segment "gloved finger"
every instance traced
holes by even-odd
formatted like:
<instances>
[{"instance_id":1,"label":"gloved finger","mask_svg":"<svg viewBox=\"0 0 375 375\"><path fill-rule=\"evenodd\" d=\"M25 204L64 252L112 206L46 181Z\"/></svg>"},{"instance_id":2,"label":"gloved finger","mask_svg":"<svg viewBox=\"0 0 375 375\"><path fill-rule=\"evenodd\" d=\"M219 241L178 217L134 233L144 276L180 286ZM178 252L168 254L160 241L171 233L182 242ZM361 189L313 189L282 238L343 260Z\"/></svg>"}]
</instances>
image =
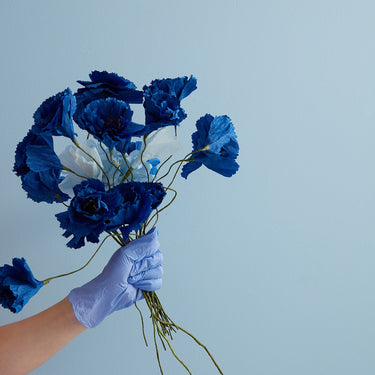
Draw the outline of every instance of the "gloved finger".
<instances>
[{"instance_id":1,"label":"gloved finger","mask_svg":"<svg viewBox=\"0 0 375 375\"><path fill-rule=\"evenodd\" d=\"M116 270L122 274L126 275L130 273L130 271L133 266L133 262L129 260L125 255L124 257L124 252L126 248L126 246L118 249L111 257L107 264L104 268L101 275L102 275L104 279L110 279L115 276L116 272Z\"/></svg>"},{"instance_id":2,"label":"gloved finger","mask_svg":"<svg viewBox=\"0 0 375 375\"><path fill-rule=\"evenodd\" d=\"M154 268L162 264L163 260L163 256L159 249L151 256L143 259L134 263L130 271L129 276L133 277L134 276L138 274L146 271L149 269Z\"/></svg>"},{"instance_id":3,"label":"gloved finger","mask_svg":"<svg viewBox=\"0 0 375 375\"><path fill-rule=\"evenodd\" d=\"M144 258L149 257L159 249L158 232L157 228L154 227L144 236L135 240L130 242L129 244L122 248L123 252L122 254L127 258L134 262L138 261Z\"/></svg>"},{"instance_id":4,"label":"gloved finger","mask_svg":"<svg viewBox=\"0 0 375 375\"><path fill-rule=\"evenodd\" d=\"M149 280L154 280L161 279L163 274L163 267L159 264L157 267L149 269L134 276L127 279L128 283L134 286L142 289L144 290L146 289L141 288L141 285L145 282Z\"/></svg>"},{"instance_id":5,"label":"gloved finger","mask_svg":"<svg viewBox=\"0 0 375 375\"><path fill-rule=\"evenodd\" d=\"M160 277L159 279L155 279L151 280L152 279L146 280L141 280L138 284L137 282L137 286L140 290L149 291L155 291L161 288L162 284L162 280Z\"/></svg>"}]
</instances>

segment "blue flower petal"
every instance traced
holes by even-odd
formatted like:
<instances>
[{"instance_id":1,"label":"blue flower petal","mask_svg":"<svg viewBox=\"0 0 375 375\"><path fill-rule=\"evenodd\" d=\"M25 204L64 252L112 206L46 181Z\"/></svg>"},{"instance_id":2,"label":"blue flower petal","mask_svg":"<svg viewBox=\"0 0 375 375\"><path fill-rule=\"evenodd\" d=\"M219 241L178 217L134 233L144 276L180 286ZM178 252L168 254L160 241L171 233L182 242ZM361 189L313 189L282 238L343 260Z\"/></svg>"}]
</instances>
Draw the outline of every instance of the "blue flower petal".
<instances>
[{"instance_id":1,"label":"blue flower petal","mask_svg":"<svg viewBox=\"0 0 375 375\"><path fill-rule=\"evenodd\" d=\"M239 147L233 125L229 116L220 116L214 117L209 114L207 114L198 120L196 124L197 130L192 136L193 148L194 152L192 156L194 160L184 165L182 172L182 177L186 178L192 172L198 168L203 164L208 168L226 177L230 177L236 173L239 167L236 161L239 151ZM204 151L198 151L206 148L208 145L208 149Z\"/></svg>"},{"instance_id":2,"label":"blue flower petal","mask_svg":"<svg viewBox=\"0 0 375 375\"><path fill-rule=\"evenodd\" d=\"M53 148L53 143L52 136L45 136L35 135L33 132L29 131L22 141L16 146L15 161L13 170L16 174L16 175L21 177L30 171L27 161L28 157L28 153L27 150L30 145L35 146L40 145L38 146L43 146L50 149Z\"/></svg>"},{"instance_id":3,"label":"blue flower petal","mask_svg":"<svg viewBox=\"0 0 375 375\"><path fill-rule=\"evenodd\" d=\"M42 202L51 203L65 201L69 199L70 197L59 189L59 183L63 180L60 176L60 170L51 169L46 171L39 172L35 172L31 171L21 178L22 182L22 188L28 193L27 197L38 203Z\"/></svg>"},{"instance_id":4,"label":"blue flower petal","mask_svg":"<svg viewBox=\"0 0 375 375\"><path fill-rule=\"evenodd\" d=\"M6 265L0 268L0 302L4 308L8 308L14 313L18 313L30 299L33 296L38 292L40 288L44 285L42 281L35 279L31 271L24 258L14 258L12 262L14 266Z\"/></svg>"},{"instance_id":5,"label":"blue flower petal","mask_svg":"<svg viewBox=\"0 0 375 375\"><path fill-rule=\"evenodd\" d=\"M160 164L160 160L157 158L153 158L146 161L151 164L151 168L149 172L151 175L155 175L157 172L157 165Z\"/></svg>"},{"instance_id":6,"label":"blue flower petal","mask_svg":"<svg viewBox=\"0 0 375 375\"><path fill-rule=\"evenodd\" d=\"M185 178L186 179L189 174L201 167L202 163L202 162L193 161L188 163L183 166L181 176Z\"/></svg>"},{"instance_id":7,"label":"blue flower petal","mask_svg":"<svg viewBox=\"0 0 375 375\"><path fill-rule=\"evenodd\" d=\"M31 171L40 172L52 169L60 169L61 171L62 166L60 161L58 157L52 148L39 145L29 145L27 148L27 158L26 162Z\"/></svg>"},{"instance_id":8,"label":"blue flower petal","mask_svg":"<svg viewBox=\"0 0 375 375\"><path fill-rule=\"evenodd\" d=\"M73 119L82 127L83 126L82 119L83 113L87 105L93 101L100 99L105 99L111 97L129 103L140 104L143 100L143 92L136 90L134 83L114 73L109 73L105 71L100 72L98 71L93 71L90 76L91 81L77 81L85 87L77 90L75 96L77 103L77 108Z\"/></svg>"},{"instance_id":9,"label":"blue flower petal","mask_svg":"<svg viewBox=\"0 0 375 375\"><path fill-rule=\"evenodd\" d=\"M68 247L78 248L84 246L84 239L96 243L99 241L99 235L106 230L106 226L105 222L113 215L112 208L107 205L105 200L106 196L104 184L100 181L95 179L89 179L82 182L73 188L75 195L71 201L67 211L55 215L60 223L60 227L65 229L64 237L74 236L67 244Z\"/></svg>"},{"instance_id":10,"label":"blue flower petal","mask_svg":"<svg viewBox=\"0 0 375 375\"><path fill-rule=\"evenodd\" d=\"M58 158L53 149L52 135L37 135L30 131L25 138L17 145L15 158L14 171L17 175L21 177L23 189L28 193L28 197L37 202L45 202L49 203L65 201L69 199L69 196L61 191L58 185L62 180L61 174L62 166Z\"/></svg>"},{"instance_id":11,"label":"blue flower petal","mask_svg":"<svg viewBox=\"0 0 375 375\"><path fill-rule=\"evenodd\" d=\"M151 207L152 209L156 209L161 203L166 195L166 191L161 183L155 183L149 182L151 183L143 183L147 193L150 195L151 199Z\"/></svg>"},{"instance_id":12,"label":"blue flower petal","mask_svg":"<svg viewBox=\"0 0 375 375\"><path fill-rule=\"evenodd\" d=\"M121 148L125 142L129 142L132 136L142 136L147 130L144 125L136 124L131 121L133 113L129 106L126 102L112 98L108 98L106 99L101 99L90 102L85 108L81 117L80 127L86 130L101 142L102 142L111 150L116 147Z\"/></svg>"},{"instance_id":13,"label":"blue flower petal","mask_svg":"<svg viewBox=\"0 0 375 375\"><path fill-rule=\"evenodd\" d=\"M185 77L181 77L170 79L153 80L149 86L143 86L145 100L143 105L145 109L146 123L150 130L150 132L165 126L176 126L186 118L186 113L180 105L181 100L188 96L193 91L196 89L196 78L192 76L189 78Z\"/></svg>"},{"instance_id":14,"label":"blue flower petal","mask_svg":"<svg viewBox=\"0 0 375 375\"><path fill-rule=\"evenodd\" d=\"M68 87L65 91L59 93L43 102L34 114L35 123L32 129L33 132L38 135L51 135L60 136L60 135L68 137L74 140L75 135L73 125L73 115L76 109L76 101L71 91Z\"/></svg>"}]
</instances>

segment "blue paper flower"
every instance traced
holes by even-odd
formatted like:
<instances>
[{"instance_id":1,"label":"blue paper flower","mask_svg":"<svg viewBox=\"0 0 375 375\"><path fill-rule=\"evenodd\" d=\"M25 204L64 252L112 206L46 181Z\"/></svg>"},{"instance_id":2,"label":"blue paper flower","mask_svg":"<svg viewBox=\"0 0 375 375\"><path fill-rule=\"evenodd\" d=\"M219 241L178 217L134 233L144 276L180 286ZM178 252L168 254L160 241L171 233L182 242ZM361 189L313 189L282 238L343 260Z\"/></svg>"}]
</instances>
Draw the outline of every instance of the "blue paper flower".
<instances>
[{"instance_id":1,"label":"blue paper flower","mask_svg":"<svg viewBox=\"0 0 375 375\"><path fill-rule=\"evenodd\" d=\"M65 201L69 199L68 195L63 193L59 188L59 184L62 180L61 174L62 166L59 159L53 149L53 143L52 136L48 135L35 135L31 130L17 146L15 158L14 171L17 175L21 177L23 189L28 193L28 197L37 202L45 202L49 203Z\"/></svg>"},{"instance_id":2,"label":"blue paper flower","mask_svg":"<svg viewBox=\"0 0 375 375\"><path fill-rule=\"evenodd\" d=\"M114 215L114 210L119 204L120 196L106 193L104 184L100 181L95 179L88 179L73 188L75 195L71 201L67 211L55 215L60 223L60 227L66 230L63 235L66 237L73 235L73 237L67 244L68 247L77 248L84 246L85 242L85 238L90 242L96 243L99 242L99 237L102 232L106 230L108 224Z\"/></svg>"},{"instance_id":3,"label":"blue paper flower","mask_svg":"<svg viewBox=\"0 0 375 375\"><path fill-rule=\"evenodd\" d=\"M181 100L188 96L191 92L195 90L197 81L195 77L191 76L190 78L185 77L181 77L173 79L164 79L152 81L150 86L144 86L144 104L146 120L146 125L148 125L151 132L161 127L173 125L179 125L180 122L186 118L186 113L180 105Z\"/></svg>"},{"instance_id":4,"label":"blue paper flower","mask_svg":"<svg viewBox=\"0 0 375 375\"><path fill-rule=\"evenodd\" d=\"M116 186L112 189L118 192L122 198L121 203L116 209L117 213L109 224L108 229L113 230L120 227L121 232L124 239L127 239L130 233L134 230L140 229L145 220L146 220L152 211L152 199L149 192L146 189L143 183L139 182L128 182Z\"/></svg>"},{"instance_id":5,"label":"blue paper flower","mask_svg":"<svg viewBox=\"0 0 375 375\"><path fill-rule=\"evenodd\" d=\"M124 239L127 239L131 231L140 229L142 225L154 208L160 204L165 194L164 190L160 184L147 184L136 182L122 183L106 191L103 183L98 180L93 179L89 179L74 187L74 196L67 211L60 213L56 215L61 228L65 229L64 237L74 236L67 244L68 247L77 248L84 246L86 240L95 243L99 242L99 237L102 232L107 231L113 231L120 228Z\"/></svg>"},{"instance_id":6,"label":"blue paper flower","mask_svg":"<svg viewBox=\"0 0 375 375\"><path fill-rule=\"evenodd\" d=\"M35 279L31 271L24 258L14 258L12 262L14 266L7 265L7 264L0 268L0 302L3 307L10 309L13 313L17 313L21 311L25 304L29 301L31 297L35 295L43 285L43 282Z\"/></svg>"},{"instance_id":7,"label":"blue paper flower","mask_svg":"<svg viewBox=\"0 0 375 375\"><path fill-rule=\"evenodd\" d=\"M161 203L166 195L166 191L161 183L155 183L149 182L151 183L144 183L145 188L148 194L150 194L151 200L151 208L154 209L158 207Z\"/></svg>"},{"instance_id":8,"label":"blue paper flower","mask_svg":"<svg viewBox=\"0 0 375 375\"><path fill-rule=\"evenodd\" d=\"M192 172L197 169L203 164L208 168L226 177L230 177L237 172L239 166L235 160L239 152L239 147L233 125L229 116L220 116L214 117L209 114L207 114L198 120L196 124L197 130L192 136L193 147L193 151L205 149L205 151L197 152L192 155L193 160L184 165L181 176L185 178Z\"/></svg>"},{"instance_id":9,"label":"blue paper flower","mask_svg":"<svg viewBox=\"0 0 375 375\"><path fill-rule=\"evenodd\" d=\"M51 135L60 136L60 135L68 137L74 140L73 115L76 108L76 101L71 91L68 87L65 91L59 93L43 102L34 114L35 123L31 130L38 135Z\"/></svg>"},{"instance_id":10,"label":"blue paper flower","mask_svg":"<svg viewBox=\"0 0 375 375\"><path fill-rule=\"evenodd\" d=\"M29 131L22 141L17 144L15 155L15 161L13 170L19 177L23 176L30 171L30 169L27 163L27 150L28 146L33 145L37 145L49 148L53 148L53 141L51 136L39 136L34 134L33 132Z\"/></svg>"},{"instance_id":11,"label":"blue paper flower","mask_svg":"<svg viewBox=\"0 0 375 375\"><path fill-rule=\"evenodd\" d=\"M109 73L105 71L93 71L90 75L89 74L91 81L77 81L85 87L78 89L75 95L77 103L77 109L74 116L74 120L80 125L82 125L82 117L85 107L91 102L100 99L105 99L110 97L130 103L139 104L143 102L143 92L136 90L134 83L114 73Z\"/></svg>"},{"instance_id":12,"label":"blue paper flower","mask_svg":"<svg viewBox=\"0 0 375 375\"><path fill-rule=\"evenodd\" d=\"M102 142L111 150L117 146L123 151L124 143L129 142L132 136L139 136L144 134L146 130L145 126L134 123L131 121L133 113L126 102L112 98L94 100L86 106L81 117L81 122L79 126L90 133L97 139Z\"/></svg>"}]
</instances>

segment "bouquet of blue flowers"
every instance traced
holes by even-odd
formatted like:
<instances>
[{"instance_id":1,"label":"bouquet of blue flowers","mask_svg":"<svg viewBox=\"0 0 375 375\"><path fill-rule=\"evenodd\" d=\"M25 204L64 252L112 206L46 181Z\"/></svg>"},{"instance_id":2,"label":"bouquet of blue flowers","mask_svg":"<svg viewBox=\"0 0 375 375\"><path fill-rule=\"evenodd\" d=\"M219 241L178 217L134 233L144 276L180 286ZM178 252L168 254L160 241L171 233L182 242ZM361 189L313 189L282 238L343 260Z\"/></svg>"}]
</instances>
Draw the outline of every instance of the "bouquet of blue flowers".
<instances>
[{"instance_id":1,"label":"bouquet of blue flowers","mask_svg":"<svg viewBox=\"0 0 375 375\"><path fill-rule=\"evenodd\" d=\"M41 287L53 279L75 273L87 266L109 237L121 246L125 246L131 241L141 237L156 224L162 211L170 205L178 194L172 187L179 170L184 178L203 165L224 176L229 177L236 173L239 167L236 161L239 150L237 139L231 119L227 116L212 116L208 113L196 122L196 130L192 135L193 150L182 159L172 162L172 157L181 148L177 136L177 130L180 124L187 116L180 102L196 89L196 78L192 76L169 79L156 79L140 90L130 81L114 73L92 71L89 81L77 81L82 86L74 93L68 88L44 101L34 114L34 124L16 149L14 171L20 177L27 196L36 202L58 203L64 206L64 211L55 215L65 235L68 239L67 246L76 249L83 247L86 242L99 243L98 248L84 266L71 272L40 281L35 278L24 258L13 258L13 265L0 266L0 301L3 307L17 313ZM170 342L173 333L179 330L187 334L206 350L218 369L222 373L207 348L190 333L173 322L165 312L155 292L142 292L151 314L152 323L164 349L168 346L177 359L190 372L188 368L175 353ZM145 116L144 125L133 121L132 105L143 105ZM69 144L58 156L54 146L54 137L65 137ZM158 350L158 344L154 333L157 358L162 373Z\"/></svg>"}]
</instances>

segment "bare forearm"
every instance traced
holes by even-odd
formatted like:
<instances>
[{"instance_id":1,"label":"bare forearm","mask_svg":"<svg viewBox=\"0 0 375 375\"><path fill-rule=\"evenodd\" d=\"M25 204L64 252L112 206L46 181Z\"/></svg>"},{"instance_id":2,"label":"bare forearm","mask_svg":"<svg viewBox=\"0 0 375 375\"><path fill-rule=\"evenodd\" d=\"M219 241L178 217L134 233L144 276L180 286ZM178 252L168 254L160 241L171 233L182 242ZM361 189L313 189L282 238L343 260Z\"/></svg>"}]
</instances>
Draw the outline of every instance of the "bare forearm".
<instances>
[{"instance_id":1,"label":"bare forearm","mask_svg":"<svg viewBox=\"0 0 375 375\"><path fill-rule=\"evenodd\" d=\"M6 326L0 327L0 374L15 375L21 375L26 374L39 366L46 361L67 344L86 329L75 317L70 303L67 298L46 310L36 315L21 321Z\"/></svg>"}]
</instances>

